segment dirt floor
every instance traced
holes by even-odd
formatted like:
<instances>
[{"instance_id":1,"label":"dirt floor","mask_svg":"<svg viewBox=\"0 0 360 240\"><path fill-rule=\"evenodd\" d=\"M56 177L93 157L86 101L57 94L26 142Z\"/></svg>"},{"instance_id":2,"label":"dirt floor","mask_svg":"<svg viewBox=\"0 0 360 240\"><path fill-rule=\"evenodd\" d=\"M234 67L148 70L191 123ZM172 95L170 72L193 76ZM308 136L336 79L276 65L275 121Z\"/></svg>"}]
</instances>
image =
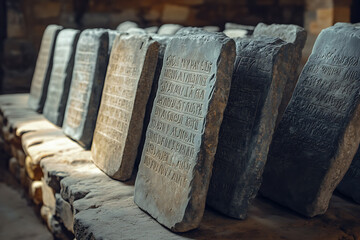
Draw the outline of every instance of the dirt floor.
<instances>
[{"instance_id":1,"label":"dirt floor","mask_svg":"<svg viewBox=\"0 0 360 240\"><path fill-rule=\"evenodd\" d=\"M13 240L43 240L54 239L50 233L47 229L45 225L41 223L40 219L36 216L33 208L28 204L26 199L22 197L20 190L17 190L3 182L0 181L0 239Z\"/></svg>"}]
</instances>

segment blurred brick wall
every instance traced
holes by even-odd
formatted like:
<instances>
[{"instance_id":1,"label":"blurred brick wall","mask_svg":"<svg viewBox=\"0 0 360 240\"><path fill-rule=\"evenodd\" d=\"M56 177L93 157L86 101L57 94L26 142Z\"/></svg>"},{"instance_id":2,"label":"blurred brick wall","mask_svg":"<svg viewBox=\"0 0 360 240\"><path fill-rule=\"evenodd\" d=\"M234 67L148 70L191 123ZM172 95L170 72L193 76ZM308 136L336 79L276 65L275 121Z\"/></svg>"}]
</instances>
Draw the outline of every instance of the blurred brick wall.
<instances>
[{"instance_id":1,"label":"blurred brick wall","mask_svg":"<svg viewBox=\"0 0 360 240\"><path fill-rule=\"evenodd\" d=\"M43 31L48 24L55 23L68 27L81 29L99 27L110 28L114 29L119 23L128 20L137 22L141 27L158 26L164 23L176 23L188 26L216 25L223 29L225 22L232 22L249 25L255 25L259 22L272 23L291 23L306 27L311 32L308 51L311 51L311 45L320 30L324 27L332 25L335 21L347 21L350 14L350 0L166 0L58 0L0 0L6 2L7 10L7 37L1 44L5 47L2 56L2 67L5 76L1 80L3 93L28 91L30 84Z\"/></svg>"},{"instance_id":2,"label":"blurred brick wall","mask_svg":"<svg viewBox=\"0 0 360 240\"><path fill-rule=\"evenodd\" d=\"M0 0L5 1L7 8L7 37L2 43L4 50L2 57L2 68L5 73L1 82L2 93L19 92L27 92L30 86L34 67L43 32L48 24L55 23L68 27L81 29L99 27L114 29L119 23L128 20L137 22L141 27L158 26L164 23L176 23L188 26L216 25L222 28L226 22L233 22L250 25L255 25L259 22L272 23L291 23L302 25L304 12L304 0L166 0L57 0Z\"/></svg>"},{"instance_id":3,"label":"blurred brick wall","mask_svg":"<svg viewBox=\"0 0 360 240\"><path fill-rule=\"evenodd\" d=\"M313 45L318 35L322 29L329 27L333 25L337 22L350 22L351 16L351 10L352 0L306 0L306 6L304 18L304 26L308 33L307 41L303 53L303 62L307 60L308 57L311 53ZM353 0L358 1L360 0ZM360 12L357 13L360 14Z\"/></svg>"}]
</instances>

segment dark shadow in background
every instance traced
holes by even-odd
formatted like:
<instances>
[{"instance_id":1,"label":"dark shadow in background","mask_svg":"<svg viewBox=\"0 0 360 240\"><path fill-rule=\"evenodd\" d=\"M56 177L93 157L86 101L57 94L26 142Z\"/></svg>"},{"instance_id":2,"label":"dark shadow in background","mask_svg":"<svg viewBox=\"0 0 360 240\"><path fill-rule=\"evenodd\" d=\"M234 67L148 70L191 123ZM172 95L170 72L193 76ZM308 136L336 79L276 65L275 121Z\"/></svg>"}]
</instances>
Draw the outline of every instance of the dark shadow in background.
<instances>
[{"instance_id":1,"label":"dark shadow in background","mask_svg":"<svg viewBox=\"0 0 360 240\"><path fill-rule=\"evenodd\" d=\"M3 83L3 79L4 75L2 65L3 67L3 58L4 46L4 42L6 38L7 34L7 15L6 4L6 0L0 0L0 93L2 93Z\"/></svg>"},{"instance_id":2,"label":"dark shadow in background","mask_svg":"<svg viewBox=\"0 0 360 240\"><path fill-rule=\"evenodd\" d=\"M353 0L351 6L351 20L350 18L351 23L359 23L360 21L360 0Z\"/></svg>"}]
</instances>

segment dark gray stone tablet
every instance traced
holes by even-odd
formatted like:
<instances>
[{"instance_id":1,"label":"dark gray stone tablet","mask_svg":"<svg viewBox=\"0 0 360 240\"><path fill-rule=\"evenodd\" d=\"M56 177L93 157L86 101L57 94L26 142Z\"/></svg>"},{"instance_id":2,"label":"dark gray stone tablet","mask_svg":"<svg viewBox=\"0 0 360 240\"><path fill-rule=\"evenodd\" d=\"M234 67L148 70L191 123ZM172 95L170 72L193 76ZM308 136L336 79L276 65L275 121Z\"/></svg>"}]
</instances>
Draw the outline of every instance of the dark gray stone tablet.
<instances>
[{"instance_id":1,"label":"dark gray stone tablet","mask_svg":"<svg viewBox=\"0 0 360 240\"><path fill-rule=\"evenodd\" d=\"M287 82L285 88L282 101L279 107L278 117L276 121L276 126L278 125L281 118L290 100L297 82L298 76L298 68L301 60L302 54L302 50L305 44L307 36L307 32L302 27L295 25L277 24L267 25L263 23L259 23L255 28L253 34L254 37L265 36L277 37L287 42L294 44L295 47L292 54L292 58L290 59L292 68L290 73L289 73Z\"/></svg>"},{"instance_id":2,"label":"dark gray stone tablet","mask_svg":"<svg viewBox=\"0 0 360 240\"><path fill-rule=\"evenodd\" d=\"M76 46L78 39L80 33L79 30L70 29L66 29L61 31L58 35L54 52L53 65L49 83L47 96L43 112L43 115L51 122L61 127L63 122L66 106L67 101L69 93L73 69Z\"/></svg>"},{"instance_id":3,"label":"dark gray stone tablet","mask_svg":"<svg viewBox=\"0 0 360 240\"><path fill-rule=\"evenodd\" d=\"M277 38L267 37L236 39L236 58L228 103L224 115L224 119L220 129L218 146L215 158L212 176L207 198L207 204L219 211L232 217L244 219L251 202L256 195L260 187L262 175L275 126L278 108L280 104L288 76L292 68L290 59L294 46Z\"/></svg>"},{"instance_id":4,"label":"dark gray stone tablet","mask_svg":"<svg viewBox=\"0 0 360 240\"><path fill-rule=\"evenodd\" d=\"M145 110L148 98L150 93L157 61L159 44L146 35L123 35L116 38L110 58L106 77L104 85L103 94L99 111L91 150L94 163L109 176L116 179L125 181L131 177L143 128Z\"/></svg>"},{"instance_id":5,"label":"dark gray stone tablet","mask_svg":"<svg viewBox=\"0 0 360 240\"><path fill-rule=\"evenodd\" d=\"M176 36L170 40L165 52L163 66L159 81L159 85L152 112L149 126L147 130L145 144L135 185L135 202L139 207L147 212L159 222L173 231L184 232L198 227L204 211L206 196L211 174L212 164L216 150L219 129L229 93L235 53L235 45L233 41L222 34L207 33L187 36Z\"/></svg>"},{"instance_id":6,"label":"dark gray stone tablet","mask_svg":"<svg viewBox=\"0 0 360 240\"><path fill-rule=\"evenodd\" d=\"M83 31L80 35L76 50L74 66L70 91L64 118L63 129L64 133L81 144L84 148L89 148L91 144L101 98L108 61L109 45L109 35L107 30L103 29L89 29Z\"/></svg>"},{"instance_id":7,"label":"dark gray stone tablet","mask_svg":"<svg viewBox=\"0 0 360 240\"><path fill-rule=\"evenodd\" d=\"M263 176L261 191L263 195L304 215L310 217L324 213L327 209L332 193L347 171L360 143L360 107L359 102L360 80L360 51L358 51L360 44L360 29L352 26L336 26L325 29L321 32L316 41L312 53L301 74L292 98L275 133L269 150L268 159Z\"/></svg>"},{"instance_id":8,"label":"dark gray stone tablet","mask_svg":"<svg viewBox=\"0 0 360 240\"><path fill-rule=\"evenodd\" d=\"M49 81L52 68L54 50L57 36L59 32L63 27L56 25L49 25L45 30L43 36L37 60L35 70L32 81L28 103L29 107L34 110L41 113L43 109L46 99Z\"/></svg>"}]
</instances>

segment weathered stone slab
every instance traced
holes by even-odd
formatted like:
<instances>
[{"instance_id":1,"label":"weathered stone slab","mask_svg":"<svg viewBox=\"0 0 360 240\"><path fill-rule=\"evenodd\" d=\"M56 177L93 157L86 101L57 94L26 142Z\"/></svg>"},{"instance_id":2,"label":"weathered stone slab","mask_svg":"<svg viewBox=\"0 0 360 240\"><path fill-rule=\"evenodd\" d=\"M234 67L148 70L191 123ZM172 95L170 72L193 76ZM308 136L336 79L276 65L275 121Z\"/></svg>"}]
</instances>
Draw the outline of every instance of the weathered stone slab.
<instances>
[{"instance_id":1,"label":"weathered stone slab","mask_svg":"<svg viewBox=\"0 0 360 240\"><path fill-rule=\"evenodd\" d=\"M225 216L209 209L205 210L204 216L198 229L185 233L172 233L158 223L147 214L140 210L133 202L133 180L125 183L112 180L92 164L88 165L68 165L72 172L61 181L62 188L61 197L73 206L74 220L74 233L77 239L119 239L146 239L153 238L160 239L236 239L240 237L246 239L305 239L338 239L355 237L356 240L360 235L359 221L360 213L360 206L344 200L336 196L332 197L330 210L324 215L310 220L297 216L283 208L263 198L256 198L249 211L249 218L245 221L240 221ZM63 170L63 164L56 167ZM48 163L54 163L49 159Z\"/></svg>"},{"instance_id":2,"label":"weathered stone slab","mask_svg":"<svg viewBox=\"0 0 360 240\"><path fill-rule=\"evenodd\" d=\"M0 114L2 114L2 108L5 106L9 106L13 105L16 106L20 105L22 107L26 107L27 105L28 100L29 96L29 93L19 93L17 94L10 94L0 95Z\"/></svg>"},{"instance_id":3,"label":"weathered stone slab","mask_svg":"<svg viewBox=\"0 0 360 240\"><path fill-rule=\"evenodd\" d=\"M40 165L43 172L45 184L50 188L56 193L60 193L60 181L64 178L70 175L74 168L81 168L81 166L85 164L85 169L88 164L92 164L91 151L82 150L75 153L73 152L68 152L59 154L42 159Z\"/></svg>"},{"instance_id":4,"label":"weathered stone slab","mask_svg":"<svg viewBox=\"0 0 360 240\"><path fill-rule=\"evenodd\" d=\"M245 30L247 31L247 35L250 36L253 34L255 27L256 26L245 25L234 23L229 22L225 23L225 30L234 30L238 29Z\"/></svg>"},{"instance_id":5,"label":"weathered stone slab","mask_svg":"<svg viewBox=\"0 0 360 240\"><path fill-rule=\"evenodd\" d=\"M108 60L109 46L109 35L107 31L103 29L89 29L81 32L77 46L71 86L64 119L63 127L64 133L73 139L79 142L83 147L88 148L91 146L92 139L101 98Z\"/></svg>"},{"instance_id":6,"label":"weathered stone slab","mask_svg":"<svg viewBox=\"0 0 360 240\"><path fill-rule=\"evenodd\" d=\"M183 35L196 34L207 33L207 31L202 28L196 27L184 27L180 29L176 32L176 35Z\"/></svg>"},{"instance_id":7,"label":"weathered stone slab","mask_svg":"<svg viewBox=\"0 0 360 240\"><path fill-rule=\"evenodd\" d=\"M128 30L127 29L126 33L131 34L147 34L146 30L145 30L141 28L132 28Z\"/></svg>"},{"instance_id":8,"label":"weathered stone slab","mask_svg":"<svg viewBox=\"0 0 360 240\"><path fill-rule=\"evenodd\" d=\"M120 32L125 32L133 28L138 28L138 24L134 22L130 21L126 21L121 23L117 26L116 30Z\"/></svg>"},{"instance_id":9,"label":"weathered stone slab","mask_svg":"<svg viewBox=\"0 0 360 240\"><path fill-rule=\"evenodd\" d=\"M153 32L153 34L157 33L157 32L159 28L160 27L154 26L150 26L152 27L148 27L144 29L147 33L152 34Z\"/></svg>"},{"instance_id":10,"label":"weathered stone slab","mask_svg":"<svg viewBox=\"0 0 360 240\"><path fill-rule=\"evenodd\" d=\"M360 148L358 148L358 150L347 172L337 188L338 191L347 196L350 197L356 202L360 204L360 184L359 186L360 178ZM352 24L348 23L340 23L340 22L335 24L335 26L345 26L350 25ZM351 25L360 27L360 23L355 23Z\"/></svg>"},{"instance_id":11,"label":"weathered stone slab","mask_svg":"<svg viewBox=\"0 0 360 240\"><path fill-rule=\"evenodd\" d=\"M287 106L290 100L297 82L298 76L298 67L300 63L302 54L302 50L305 44L307 36L307 32L303 28L296 25L292 25L278 24L267 25L263 23L259 23L255 28L253 34L254 37L265 36L277 37L287 42L294 44L295 48L291 54L292 57L291 62L292 69L288 76L288 79L285 88L282 101L279 107L279 111L278 116L276 122L276 126L278 125Z\"/></svg>"},{"instance_id":12,"label":"weathered stone slab","mask_svg":"<svg viewBox=\"0 0 360 240\"><path fill-rule=\"evenodd\" d=\"M245 30L241 29L227 29L222 32L227 36L231 38L244 38L248 36L247 33L249 33Z\"/></svg>"},{"instance_id":13,"label":"weathered stone slab","mask_svg":"<svg viewBox=\"0 0 360 240\"><path fill-rule=\"evenodd\" d=\"M61 221L64 225L66 229L73 233L74 232L73 228L74 222L74 216L71 205L66 201L62 199L61 195L58 193L55 194L56 202L56 214Z\"/></svg>"},{"instance_id":14,"label":"weathered stone slab","mask_svg":"<svg viewBox=\"0 0 360 240\"><path fill-rule=\"evenodd\" d=\"M109 35L108 51L108 55L110 56L112 50L113 44L115 40L117 37L117 36L121 35L121 33L117 31L113 30L107 29L107 31Z\"/></svg>"},{"instance_id":15,"label":"weathered stone slab","mask_svg":"<svg viewBox=\"0 0 360 240\"><path fill-rule=\"evenodd\" d=\"M162 35L174 35L177 31L183 27L182 25L176 24L163 24L158 30L157 34Z\"/></svg>"},{"instance_id":16,"label":"weathered stone slab","mask_svg":"<svg viewBox=\"0 0 360 240\"><path fill-rule=\"evenodd\" d=\"M78 39L80 31L72 29L66 29L61 31L58 35L54 52L52 72L51 73L47 96L43 112L43 114L48 120L56 125L61 127L63 122L66 105L69 93L73 69L76 46Z\"/></svg>"},{"instance_id":17,"label":"weathered stone slab","mask_svg":"<svg viewBox=\"0 0 360 240\"><path fill-rule=\"evenodd\" d=\"M351 164L343 179L341 181L337 188L338 191L347 196L352 198L354 201L360 204L360 152L360 148L358 148L358 150L354 158L353 159Z\"/></svg>"},{"instance_id":18,"label":"weathered stone slab","mask_svg":"<svg viewBox=\"0 0 360 240\"><path fill-rule=\"evenodd\" d=\"M219 32L220 30L221 29L217 26L204 26L203 29L208 32Z\"/></svg>"},{"instance_id":19,"label":"weathered stone slab","mask_svg":"<svg viewBox=\"0 0 360 240\"><path fill-rule=\"evenodd\" d=\"M150 214L159 222L173 231L183 232L196 228L200 222L204 211L206 196L211 174L212 164L216 150L218 134L229 92L235 54L235 43L221 33L217 34L206 33L187 36L176 36L170 40L165 52L163 66L159 81L159 85L147 131L144 149L135 185L135 203L141 208Z\"/></svg>"},{"instance_id":20,"label":"weathered stone slab","mask_svg":"<svg viewBox=\"0 0 360 240\"><path fill-rule=\"evenodd\" d=\"M41 179L42 183L42 193L43 205L45 205L52 214L53 215L55 215L56 209L56 205L55 192L46 182L44 177Z\"/></svg>"},{"instance_id":21,"label":"weathered stone slab","mask_svg":"<svg viewBox=\"0 0 360 240\"><path fill-rule=\"evenodd\" d=\"M360 139L360 107L359 103L360 75L359 69L360 63L360 53L358 49L360 42L360 30L352 26L329 27L322 31L316 41L312 53L301 74L292 98L274 135L263 177L264 178L261 189L263 195L302 214L310 217L324 213L327 209L332 193L348 169L359 145Z\"/></svg>"},{"instance_id":22,"label":"weathered stone slab","mask_svg":"<svg viewBox=\"0 0 360 240\"><path fill-rule=\"evenodd\" d=\"M291 67L289 61L294 46L277 38L262 37L254 38L236 39L236 58L228 103L224 113L224 118L220 129L218 146L215 158L212 176L207 198L207 204L219 211L232 217L243 219L246 217L249 206L256 195L260 187L262 174L267 158L268 151L274 130L277 112Z\"/></svg>"},{"instance_id":23,"label":"weathered stone slab","mask_svg":"<svg viewBox=\"0 0 360 240\"><path fill-rule=\"evenodd\" d=\"M28 103L29 107L35 111L42 112L45 103L50 76L52 68L54 49L56 43L56 39L58 34L62 27L57 25L49 25L44 32L38 57L36 64L35 71L33 76L29 98Z\"/></svg>"},{"instance_id":24,"label":"weathered stone slab","mask_svg":"<svg viewBox=\"0 0 360 240\"><path fill-rule=\"evenodd\" d=\"M148 99L151 89L158 56L159 44L146 35L122 35L115 40L110 59L104 86L103 94L95 130L91 149L93 159L95 164L110 177L124 181L131 177L143 128L144 116Z\"/></svg>"},{"instance_id":25,"label":"weathered stone slab","mask_svg":"<svg viewBox=\"0 0 360 240\"><path fill-rule=\"evenodd\" d=\"M161 35L153 35L152 37L155 41L159 43L159 49L158 54L157 65L155 71L153 82L148 100L144 117L144 126L141 137L137 153L137 155L135 163L135 167L137 168L140 162L143 148L145 143L147 129L150 122L150 118L156 94L158 87L158 83L163 65L163 62L165 50L167 45L171 39L172 38L171 36Z\"/></svg>"}]
</instances>

